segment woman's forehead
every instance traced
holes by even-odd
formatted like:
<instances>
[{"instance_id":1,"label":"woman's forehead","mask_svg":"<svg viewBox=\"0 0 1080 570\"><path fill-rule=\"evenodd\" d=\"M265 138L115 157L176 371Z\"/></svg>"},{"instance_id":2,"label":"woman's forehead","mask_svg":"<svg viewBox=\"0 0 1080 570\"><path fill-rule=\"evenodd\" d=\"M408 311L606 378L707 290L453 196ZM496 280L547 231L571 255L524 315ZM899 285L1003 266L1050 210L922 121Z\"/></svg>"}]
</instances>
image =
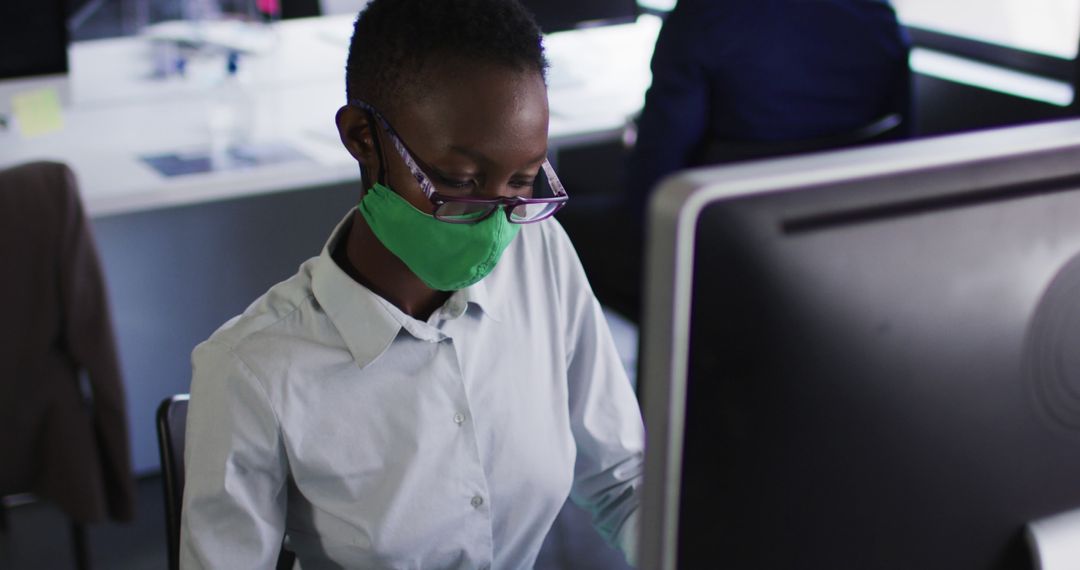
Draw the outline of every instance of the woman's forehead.
<instances>
[{"instance_id":1,"label":"woman's forehead","mask_svg":"<svg viewBox=\"0 0 1080 570\"><path fill-rule=\"evenodd\" d=\"M444 152L454 148L465 148L489 155L510 153L533 156L543 153L547 146L548 108L546 87L539 71L527 71L496 64L466 65L459 62L449 61L429 67L423 78L424 86L419 96L401 104L394 122L401 135L419 152L420 146L433 152Z\"/></svg>"}]
</instances>

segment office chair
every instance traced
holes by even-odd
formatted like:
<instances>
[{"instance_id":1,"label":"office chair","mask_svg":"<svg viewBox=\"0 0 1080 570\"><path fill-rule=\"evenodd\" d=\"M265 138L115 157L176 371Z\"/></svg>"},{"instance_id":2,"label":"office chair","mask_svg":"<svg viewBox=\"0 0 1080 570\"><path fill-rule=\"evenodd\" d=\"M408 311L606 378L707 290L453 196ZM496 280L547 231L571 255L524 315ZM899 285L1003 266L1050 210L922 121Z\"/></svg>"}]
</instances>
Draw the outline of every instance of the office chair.
<instances>
[{"instance_id":1,"label":"office chair","mask_svg":"<svg viewBox=\"0 0 1080 570\"><path fill-rule=\"evenodd\" d=\"M620 194L589 195L584 201L579 194L571 206L560 211L557 217L570 237L585 269L594 292L601 304L614 310L636 324L640 324L640 312L644 232L639 215ZM707 166L821 151L885 142L905 137L903 115L890 113L850 130L822 137L789 141L748 141L714 140L704 141L689 159L689 166ZM628 121L623 139L628 142L636 139L636 117ZM622 229L616 242L612 242L611 227ZM610 223L598 224L596 220L606 220Z\"/></svg>"},{"instance_id":2,"label":"office chair","mask_svg":"<svg viewBox=\"0 0 1080 570\"><path fill-rule=\"evenodd\" d=\"M704 143L692 160L690 166L701 166L722 164L762 158L770 158L844 148L889 141L901 138L904 121L899 113L890 113L850 130L814 138L789 141L740 141L714 140Z\"/></svg>"},{"instance_id":3,"label":"office chair","mask_svg":"<svg viewBox=\"0 0 1080 570\"><path fill-rule=\"evenodd\" d=\"M69 524L74 561L76 570L91 570L90 557L85 525L73 520ZM22 493L0 497L0 535L5 535L10 532L7 509L31 503L38 501L37 497L30 493ZM0 559L0 566L3 566L4 559Z\"/></svg>"},{"instance_id":4,"label":"office chair","mask_svg":"<svg viewBox=\"0 0 1080 570\"><path fill-rule=\"evenodd\" d=\"M170 570L177 570L179 566L179 546L181 511L184 482L184 450L187 409L189 397L186 393L167 397L161 402L156 413L156 429L158 439L165 507L168 558Z\"/></svg>"},{"instance_id":5,"label":"office chair","mask_svg":"<svg viewBox=\"0 0 1080 570\"><path fill-rule=\"evenodd\" d=\"M82 205L74 173L62 163L32 162L0 170L0 264L8 277L0 281L0 298L13 299L0 326L0 462L0 534L7 527L6 507L42 499L58 506L70 519L76 567L89 568L90 560L84 525L107 520L130 521L134 515L135 485L131 470L124 392L102 271L93 238L91 224Z\"/></svg>"},{"instance_id":6,"label":"office chair","mask_svg":"<svg viewBox=\"0 0 1080 570\"><path fill-rule=\"evenodd\" d=\"M189 398L189 394L180 394L164 398L156 411L156 428L158 439L165 507L168 563L170 570L179 570L179 558L180 530L183 491L185 482L184 455L186 424ZM294 567L295 555L282 546L276 566L277 570L288 570Z\"/></svg>"}]
</instances>

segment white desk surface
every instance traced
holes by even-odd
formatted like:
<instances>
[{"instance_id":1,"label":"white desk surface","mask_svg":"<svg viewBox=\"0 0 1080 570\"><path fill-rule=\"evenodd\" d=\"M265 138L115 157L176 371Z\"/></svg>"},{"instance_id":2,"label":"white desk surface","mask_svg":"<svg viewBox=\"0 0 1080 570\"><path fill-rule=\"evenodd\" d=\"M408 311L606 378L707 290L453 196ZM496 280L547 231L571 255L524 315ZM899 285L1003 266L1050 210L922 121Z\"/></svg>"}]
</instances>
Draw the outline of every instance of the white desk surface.
<instances>
[{"instance_id":1,"label":"white desk surface","mask_svg":"<svg viewBox=\"0 0 1080 570\"><path fill-rule=\"evenodd\" d=\"M86 207L91 216L103 216L359 180L359 169L340 145L333 120L337 108L344 103L344 68L353 17L335 16L282 22L275 26L278 41L273 51L243 60L241 69L251 94L255 116L254 141L285 141L312 159L256 169L165 178L137 158L142 155L181 151L209 145L210 133L206 118L213 101L207 80L200 79L197 62L190 65L187 79L150 79L153 63L151 44L144 38L135 37L81 42L71 46L70 103L65 110L63 131L25 140L17 130L0 131L0 167L31 160L48 159L69 163L78 176ZM649 62L660 23L656 17L643 16L637 23L551 34L545 41L551 66L549 85L551 147L564 146L617 135L629 116L640 110L649 81Z\"/></svg>"}]
</instances>

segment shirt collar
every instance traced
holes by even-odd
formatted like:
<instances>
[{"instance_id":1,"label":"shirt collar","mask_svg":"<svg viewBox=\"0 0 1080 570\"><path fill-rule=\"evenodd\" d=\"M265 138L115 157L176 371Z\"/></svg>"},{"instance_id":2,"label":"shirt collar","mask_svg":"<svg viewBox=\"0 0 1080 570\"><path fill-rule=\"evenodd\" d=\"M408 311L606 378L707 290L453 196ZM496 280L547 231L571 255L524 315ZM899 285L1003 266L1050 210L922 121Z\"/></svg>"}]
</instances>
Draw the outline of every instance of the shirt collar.
<instances>
[{"instance_id":1,"label":"shirt collar","mask_svg":"<svg viewBox=\"0 0 1080 570\"><path fill-rule=\"evenodd\" d=\"M348 213L336 226L316 262L312 276L312 289L316 299L342 337L358 366L365 367L381 355L403 329L418 339L433 342L445 337L429 324L413 318L347 275L333 259L331 254L343 233L352 224L353 210ZM501 321L499 303L485 279L464 289L455 292L435 315L448 319L458 318L465 313L468 305L476 305L486 316Z\"/></svg>"},{"instance_id":2,"label":"shirt collar","mask_svg":"<svg viewBox=\"0 0 1080 570\"><path fill-rule=\"evenodd\" d=\"M336 226L315 264L312 276L312 290L317 301L340 334L357 364L362 368L371 363L388 348L401 329L400 323L390 312L380 297L348 276L333 260L331 254L342 232L351 223L352 209Z\"/></svg>"},{"instance_id":3,"label":"shirt collar","mask_svg":"<svg viewBox=\"0 0 1080 570\"><path fill-rule=\"evenodd\" d=\"M460 295L462 303L475 305L486 315L497 321L502 321L503 317L499 300L493 290L493 285L488 277L454 294L456 296ZM453 296L448 303L454 300Z\"/></svg>"}]
</instances>

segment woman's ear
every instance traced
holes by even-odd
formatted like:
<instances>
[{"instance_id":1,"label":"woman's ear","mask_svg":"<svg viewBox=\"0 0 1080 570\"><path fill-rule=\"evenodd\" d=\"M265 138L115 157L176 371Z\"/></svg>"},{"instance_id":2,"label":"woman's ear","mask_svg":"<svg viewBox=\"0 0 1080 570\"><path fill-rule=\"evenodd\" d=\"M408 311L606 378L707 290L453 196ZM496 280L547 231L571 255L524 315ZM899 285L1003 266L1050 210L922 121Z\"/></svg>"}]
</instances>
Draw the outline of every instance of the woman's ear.
<instances>
[{"instance_id":1,"label":"woman's ear","mask_svg":"<svg viewBox=\"0 0 1080 570\"><path fill-rule=\"evenodd\" d=\"M337 111L335 119L341 142L349 152L365 171L378 168L379 162L375 144L373 139L376 135L368 113L361 109L350 105L345 105Z\"/></svg>"}]
</instances>

